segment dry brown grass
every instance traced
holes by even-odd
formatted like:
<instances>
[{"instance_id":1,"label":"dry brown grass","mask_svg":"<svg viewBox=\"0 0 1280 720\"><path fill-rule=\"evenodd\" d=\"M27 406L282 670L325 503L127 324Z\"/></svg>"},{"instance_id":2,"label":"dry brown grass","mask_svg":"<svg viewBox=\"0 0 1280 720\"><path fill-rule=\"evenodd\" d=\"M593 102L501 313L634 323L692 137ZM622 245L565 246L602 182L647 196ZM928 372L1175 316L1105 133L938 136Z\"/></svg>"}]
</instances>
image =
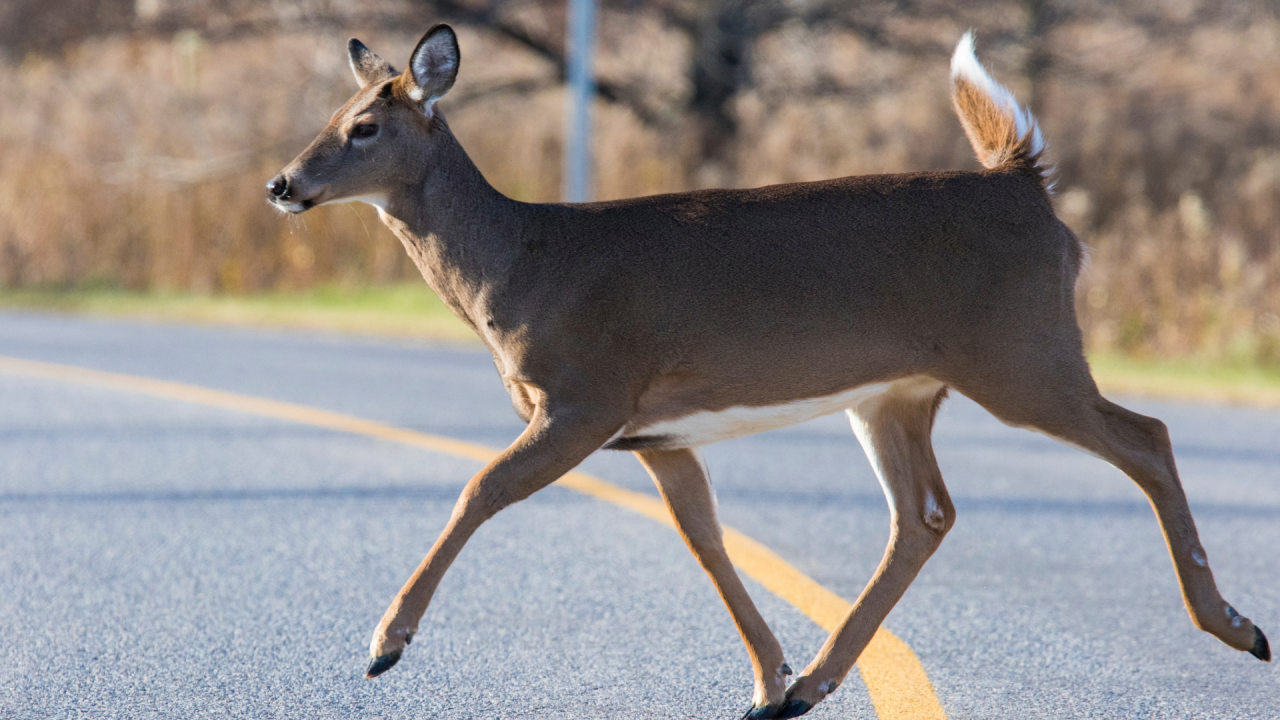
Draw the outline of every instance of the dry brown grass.
<instances>
[{"instance_id":1,"label":"dry brown grass","mask_svg":"<svg viewBox=\"0 0 1280 720\"><path fill-rule=\"evenodd\" d=\"M420 28L403 33L342 28L205 42L189 31L165 38L120 36L83 43L56 61L32 55L0 67L0 287L114 287L202 293L239 293L310 288L318 283L381 284L414 277L413 267L373 214L358 206L322 208L295 219L280 217L264 204L262 185L317 131L353 88L343 53L345 37L353 32L394 62L403 62ZM1185 2L1101 9L1055 25L1044 38L1054 63L1033 94L1059 174L1056 199L1063 217L1092 248L1092 264L1080 283L1080 313L1092 349L1138 355L1211 357L1249 363L1280 364L1280 61L1280 19L1265 5ZM1029 50L1019 43L1022 4L1008 3L1010 13L987 8L930 22L886 19L886 41L874 44L844 29L784 25L755 43L752 86L733 101L740 128L736 178L690 173L691 139L680 117L655 130L618 105L597 107L596 194L603 199L683 189L688 182L752 185L863 173L977 167L947 101L945 47L970 26L977 28L983 60L1023 98L1031 92L1021 72ZM550 66L496 35L463 27L463 75L444 109L463 144L498 188L522 200L551 201L559 196L563 93L555 86L523 95L475 95L481 88L519 79L546 81ZM642 13L604 15L601 75L642 86L659 108L688 96L687 40ZM839 93L821 89L813 78L836 84Z\"/></svg>"}]
</instances>

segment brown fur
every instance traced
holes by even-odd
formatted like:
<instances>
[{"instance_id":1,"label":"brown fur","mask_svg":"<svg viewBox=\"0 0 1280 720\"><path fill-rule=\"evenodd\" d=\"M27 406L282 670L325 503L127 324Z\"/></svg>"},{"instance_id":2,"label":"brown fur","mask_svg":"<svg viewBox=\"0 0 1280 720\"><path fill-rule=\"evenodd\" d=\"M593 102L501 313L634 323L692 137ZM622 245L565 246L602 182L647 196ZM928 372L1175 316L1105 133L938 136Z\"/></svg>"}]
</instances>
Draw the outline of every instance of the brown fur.
<instances>
[{"instance_id":1,"label":"brown fur","mask_svg":"<svg viewBox=\"0 0 1280 720\"><path fill-rule=\"evenodd\" d=\"M1019 169L1032 175L1042 184L1047 180L1047 173L1040 164L1041 152L1034 150L1032 140L1036 126L1034 118L1030 118L1030 125L1020 137L1014 118L995 103L992 98L964 78L954 78L952 89L952 101L963 128L983 166L990 169L1006 166Z\"/></svg>"},{"instance_id":2,"label":"brown fur","mask_svg":"<svg viewBox=\"0 0 1280 720\"><path fill-rule=\"evenodd\" d=\"M310 147L285 170L297 210L308 200L373 194L385 199L381 214L444 302L481 335L527 429L505 452L469 482L445 531L387 611L370 646L379 673L400 657L446 568L475 529L493 514L545 486L608 442L636 450L668 502L680 531L721 592L748 647L756 679L756 717L811 706L840 683L874 632L956 519L929 442L933 418L948 386L972 398L1006 422L1038 429L1098 453L1132 476L1152 500L1175 562L1189 611L1199 625L1237 649L1251 649L1255 636L1251 622L1229 623L1209 569L1191 561L1199 543L1161 423L1112 405L1099 395L1085 361L1072 298L1082 252L1077 238L1053 215L1036 155L997 106L966 82L956 83L955 108L987 170L856 177L744 190L711 190L578 205L518 203L499 194L481 176L439 115L410 98L423 81L447 88L453 79L400 75L390 99L381 95L379 83L395 75L363 56L357 75L369 80ZM884 560L847 619L788 691L778 673L782 652L725 558L705 476L681 438L645 434L655 422L735 407L769 407L832 395L874 383L884 391L849 408L894 504L894 529ZM345 136L356 121L380 125L378 140L358 144ZM448 59L447 37L434 28L419 46Z\"/></svg>"}]
</instances>

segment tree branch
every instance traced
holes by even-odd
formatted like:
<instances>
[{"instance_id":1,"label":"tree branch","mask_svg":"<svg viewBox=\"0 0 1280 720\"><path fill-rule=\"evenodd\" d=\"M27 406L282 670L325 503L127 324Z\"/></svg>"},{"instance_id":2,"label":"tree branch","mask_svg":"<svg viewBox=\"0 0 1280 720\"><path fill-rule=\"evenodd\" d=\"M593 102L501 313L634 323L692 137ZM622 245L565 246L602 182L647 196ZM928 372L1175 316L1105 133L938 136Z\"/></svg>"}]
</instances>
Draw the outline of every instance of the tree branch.
<instances>
[{"instance_id":1,"label":"tree branch","mask_svg":"<svg viewBox=\"0 0 1280 720\"><path fill-rule=\"evenodd\" d=\"M567 69L564 48L547 39L538 37L519 25L501 16L502 3L493 3L480 7L471 7L455 0L424 0L442 14L460 22L494 32L553 65L556 83L563 84L567 78ZM660 113L655 112L644 103L641 94L626 86L597 78L595 84L596 95L607 103L623 106L631 112L645 125L652 128L666 128L669 124Z\"/></svg>"}]
</instances>

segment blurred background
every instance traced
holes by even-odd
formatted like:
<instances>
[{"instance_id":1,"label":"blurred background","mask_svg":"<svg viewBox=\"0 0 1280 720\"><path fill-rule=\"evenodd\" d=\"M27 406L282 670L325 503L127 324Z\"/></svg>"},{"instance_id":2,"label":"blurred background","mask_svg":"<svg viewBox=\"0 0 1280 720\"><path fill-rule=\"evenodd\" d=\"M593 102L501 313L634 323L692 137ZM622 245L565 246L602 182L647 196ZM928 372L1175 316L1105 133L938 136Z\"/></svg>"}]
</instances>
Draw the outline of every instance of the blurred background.
<instances>
[{"instance_id":1,"label":"blurred background","mask_svg":"<svg viewBox=\"0 0 1280 720\"><path fill-rule=\"evenodd\" d=\"M1057 171L1056 202L1061 216L1091 248L1091 263L1079 286L1078 305L1091 352L1131 357L1198 358L1253 367L1280 368L1280 4L1272 0L986 0L982 2L806 0L601 0L594 141L594 196L603 199L707 187L740 187L868 173L978 168L948 99L948 58L962 32L975 29L980 59L1040 118ZM523 201L559 200L565 104L565 2L546 0L7 0L0 8L0 294L112 292L217 297L422 284L400 246L366 206L322 207L296 219L281 217L265 204L263 184L304 146L356 88L345 57L345 39L356 35L399 68L429 25L448 21L458 30L464 59L458 83L441 106L462 143L496 188Z\"/></svg>"}]
</instances>

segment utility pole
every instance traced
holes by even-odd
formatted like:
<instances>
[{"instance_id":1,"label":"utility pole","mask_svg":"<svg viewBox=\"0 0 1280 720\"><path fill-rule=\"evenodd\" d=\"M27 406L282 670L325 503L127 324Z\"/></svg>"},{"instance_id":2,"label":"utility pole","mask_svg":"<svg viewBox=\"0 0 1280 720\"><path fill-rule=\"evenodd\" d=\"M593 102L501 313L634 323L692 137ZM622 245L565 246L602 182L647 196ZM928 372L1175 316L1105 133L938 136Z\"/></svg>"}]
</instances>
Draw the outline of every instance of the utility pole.
<instances>
[{"instance_id":1,"label":"utility pole","mask_svg":"<svg viewBox=\"0 0 1280 720\"><path fill-rule=\"evenodd\" d=\"M568 21L567 66L568 98L566 110L566 127L564 151L563 199L568 202L585 202L590 200L591 176L591 106L595 91L593 59L596 42L597 0L568 0Z\"/></svg>"}]
</instances>

